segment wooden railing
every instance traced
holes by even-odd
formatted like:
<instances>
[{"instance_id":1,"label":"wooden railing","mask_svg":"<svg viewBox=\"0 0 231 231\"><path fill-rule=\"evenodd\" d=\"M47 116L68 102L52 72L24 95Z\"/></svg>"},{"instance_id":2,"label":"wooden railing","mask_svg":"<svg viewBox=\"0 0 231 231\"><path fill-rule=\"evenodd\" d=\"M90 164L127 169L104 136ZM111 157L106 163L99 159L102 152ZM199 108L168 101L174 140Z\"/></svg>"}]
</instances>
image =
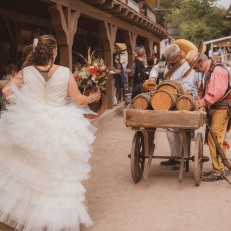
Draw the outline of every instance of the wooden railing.
<instances>
[{"instance_id":1,"label":"wooden railing","mask_svg":"<svg viewBox=\"0 0 231 231\"><path fill-rule=\"evenodd\" d=\"M150 6L146 4L146 16L154 22L156 23L156 16L154 12Z\"/></svg>"},{"instance_id":2,"label":"wooden railing","mask_svg":"<svg viewBox=\"0 0 231 231\"><path fill-rule=\"evenodd\" d=\"M140 13L140 9L138 4L133 0L127 0L127 5L134 10L139 13Z\"/></svg>"},{"instance_id":3,"label":"wooden railing","mask_svg":"<svg viewBox=\"0 0 231 231\"><path fill-rule=\"evenodd\" d=\"M156 16L154 12L150 6L146 4L144 4L143 9L144 10L140 9L140 6L136 1L132 0L118 0L120 1L127 5L138 13L145 15L146 17L150 19L155 23L156 23Z\"/></svg>"}]
</instances>

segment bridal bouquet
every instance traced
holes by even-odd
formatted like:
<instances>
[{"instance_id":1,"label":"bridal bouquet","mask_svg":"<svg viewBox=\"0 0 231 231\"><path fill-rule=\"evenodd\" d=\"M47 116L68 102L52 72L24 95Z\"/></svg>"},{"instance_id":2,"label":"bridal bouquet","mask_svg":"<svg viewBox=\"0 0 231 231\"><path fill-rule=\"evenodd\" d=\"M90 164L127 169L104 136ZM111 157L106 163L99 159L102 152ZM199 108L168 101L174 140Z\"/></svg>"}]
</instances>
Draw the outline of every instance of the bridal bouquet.
<instances>
[{"instance_id":1,"label":"bridal bouquet","mask_svg":"<svg viewBox=\"0 0 231 231\"><path fill-rule=\"evenodd\" d=\"M90 87L93 91L99 90L104 91L105 89L105 82L107 78L108 74L110 74L110 72L102 59L103 58L97 58L94 56L95 52L94 50L91 54L90 48L89 47L87 58L86 58L81 54L77 54L83 59L85 63L81 68L80 70L74 73L74 75L76 82L78 86Z\"/></svg>"}]
</instances>

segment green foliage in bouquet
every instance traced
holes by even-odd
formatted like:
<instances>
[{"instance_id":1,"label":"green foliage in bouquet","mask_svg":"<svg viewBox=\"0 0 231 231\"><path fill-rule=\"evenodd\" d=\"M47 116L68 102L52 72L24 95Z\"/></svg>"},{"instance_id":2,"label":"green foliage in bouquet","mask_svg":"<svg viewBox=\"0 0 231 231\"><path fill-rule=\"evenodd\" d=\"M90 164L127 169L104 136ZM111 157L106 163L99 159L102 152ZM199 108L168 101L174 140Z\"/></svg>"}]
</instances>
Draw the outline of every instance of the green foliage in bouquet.
<instances>
[{"instance_id":1,"label":"green foliage in bouquet","mask_svg":"<svg viewBox=\"0 0 231 231\"><path fill-rule=\"evenodd\" d=\"M83 60L85 64L82 66L80 70L75 73L74 74L75 80L78 86L83 85L81 86L93 88L92 89L93 91L98 90L105 91L105 82L107 78L107 77L110 73L102 58L98 57L97 59L95 56L95 50L91 53L90 47L88 50L87 58L85 57L81 54L77 53Z\"/></svg>"}]
</instances>

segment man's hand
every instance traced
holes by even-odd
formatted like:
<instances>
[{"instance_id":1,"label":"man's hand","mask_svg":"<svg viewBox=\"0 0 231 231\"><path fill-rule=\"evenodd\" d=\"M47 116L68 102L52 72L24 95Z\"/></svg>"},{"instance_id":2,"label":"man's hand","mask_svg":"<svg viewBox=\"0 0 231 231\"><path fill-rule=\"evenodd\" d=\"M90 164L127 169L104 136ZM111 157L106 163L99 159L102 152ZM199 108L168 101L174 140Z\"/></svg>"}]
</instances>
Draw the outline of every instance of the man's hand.
<instances>
[{"instance_id":1,"label":"man's hand","mask_svg":"<svg viewBox=\"0 0 231 231\"><path fill-rule=\"evenodd\" d=\"M149 79L148 79L147 83L148 81L148 85L156 85L156 79L155 78L151 78Z\"/></svg>"}]
</instances>

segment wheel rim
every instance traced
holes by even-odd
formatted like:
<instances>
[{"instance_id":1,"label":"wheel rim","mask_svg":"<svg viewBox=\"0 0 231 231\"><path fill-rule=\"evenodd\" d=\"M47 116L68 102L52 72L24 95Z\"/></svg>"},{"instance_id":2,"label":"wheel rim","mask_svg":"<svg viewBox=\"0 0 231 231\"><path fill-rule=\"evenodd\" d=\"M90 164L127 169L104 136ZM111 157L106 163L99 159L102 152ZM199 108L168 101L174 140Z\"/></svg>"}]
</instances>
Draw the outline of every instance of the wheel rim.
<instances>
[{"instance_id":1,"label":"wheel rim","mask_svg":"<svg viewBox=\"0 0 231 231\"><path fill-rule=\"evenodd\" d=\"M196 139L194 155L194 174L195 182L196 186L199 186L201 182L202 175L203 169L203 140L202 133L198 133Z\"/></svg>"},{"instance_id":2,"label":"wheel rim","mask_svg":"<svg viewBox=\"0 0 231 231\"><path fill-rule=\"evenodd\" d=\"M144 153L144 140L143 133L139 131L134 135L134 136L132 144L131 157L131 171L132 177L135 183L138 183L142 178L143 173L144 169L145 158Z\"/></svg>"}]
</instances>

